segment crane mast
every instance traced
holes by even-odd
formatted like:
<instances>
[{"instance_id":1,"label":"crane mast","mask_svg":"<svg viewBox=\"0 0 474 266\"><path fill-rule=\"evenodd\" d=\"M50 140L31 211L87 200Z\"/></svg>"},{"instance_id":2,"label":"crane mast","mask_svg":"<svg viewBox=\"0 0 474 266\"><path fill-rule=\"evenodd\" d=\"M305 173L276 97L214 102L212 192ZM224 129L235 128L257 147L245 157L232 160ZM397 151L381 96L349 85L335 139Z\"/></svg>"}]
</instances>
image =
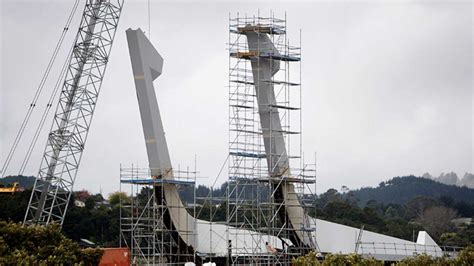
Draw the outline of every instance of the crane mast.
<instances>
[{"instance_id":1,"label":"crane mast","mask_svg":"<svg viewBox=\"0 0 474 266\"><path fill-rule=\"evenodd\" d=\"M87 137L108 61L123 5L123 0L87 0L85 6L73 49L70 55L68 68L60 95L59 101L48 138L38 175L34 185L24 220L25 224L37 224L46 225L53 222L62 225L63 223Z\"/></svg>"}]
</instances>

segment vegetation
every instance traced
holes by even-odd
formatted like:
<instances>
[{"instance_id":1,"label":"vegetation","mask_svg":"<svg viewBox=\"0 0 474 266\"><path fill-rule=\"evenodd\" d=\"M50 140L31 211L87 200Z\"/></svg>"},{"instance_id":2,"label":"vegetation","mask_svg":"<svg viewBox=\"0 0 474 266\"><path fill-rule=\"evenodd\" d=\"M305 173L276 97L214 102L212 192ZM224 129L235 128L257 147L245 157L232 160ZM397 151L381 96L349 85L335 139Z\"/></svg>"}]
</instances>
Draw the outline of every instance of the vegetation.
<instances>
[{"instance_id":1,"label":"vegetation","mask_svg":"<svg viewBox=\"0 0 474 266\"><path fill-rule=\"evenodd\" d=\"M87 239L103 247L115 247L119 245L120 219L120 205L118 204L112 205L105 201L101 194L96 194L82 199L85 203L85 208L78 207L71 203L63 225L64 234L68 237L76 241L82 238ZM113 194L112 201L115 201ZM75 198L74 196L72 200L74 202Z\"/></svg>"},{"instance_id":2,"label":"vegetation","mask_svg":"<svg viewBox=\"0 0 474 266\"><path fill-rule=\"evenodd\" d=\"M359 228L364 225L364 229L412 241L416 241L416 232L423 230L427 231L440 245L463 246L470 244L474 244L474 224L455 226L452 222L453 219L458 217L462 209L458 209L456 204L452 204L453 200L448 197L442 197L437 199L423 196L417 196L405 204L385 204L372 200L368 201L364 207L359 207L357 198L349 192L341 194L332 188L319 196L315 215L319 218Z\"/></svg>"},{"instance_id":3,"label":"vegetation","mask_svg":"<svg viewBox=\"0 0 474 266\"><path fill-rule=\"evenodd\" d=\"M323 257L315 252L311 252L307 254L307 255L292 259L292 265L297 266L313 266L326 265L330 266L337 265L342 265L353 266L351 265L360 266L382 266L383 263L372 258L365 258L360 255L356 254L343 255L339 254L329 254L325 256L323 261Z\"/></svg>"},{"instance_id":4,"label":"vegetation","mask_svg":"<svg viewBox=\"0 0 474 266\"><path fill-rule=\"evenodd\" d=\"M0 179L0 186L6 186L9 184L15 183L15 182L19 183L19 186L26 189L31 189L34 184L35 180L35 177L33 176L24 176L20 175L18 176L7 176Z\"/></svg>"},{"instance_id":5,"label":"vegetation","mask_svg":"<svg viewBox=\"0 0 474 266\"><path fill-rule=\"evenodd\" d=\"M429 179L412 176L408 176L404 177L395 177L388 181L380 183L378 187L374 188L363 188L352 191L353 195L359 200L359 205L363 206L372 199L380 203L387 204L405 204L416 196L422 196L434 198L447 197L455 199L459 202L464 202L471 205L471 210L474 211L474 207L472 206L474 199L474 189L470 189L466 187L460 187L453 185L447 185ZM474 213L472 211L471 215L474 215Z\"/></svg>"},{"instance_id":6,"label":"vegetation","mask_svg":"<svg viewBox=\"0 0 474 266\"><path fill-rule=\"evenodd\" d=\"M422 187L416 188L425 184L424 178L418 185L419 180L415 180L410 176L402 178L395 178L372 190L375 191L383 191L394 185L399 190L411 191L411 199L403 203L384 203L372 199L362 204L355 191L343 190L348 192L341 193L334 189L330 189L314 199L315 207L310 215L326 220L359 228L363 226L368 230L416 242L418 231L426 230L440 245L459 246L465 246L469 244L474 244L474 224L457 226L453 225L452 220L458 217L474 217L474 197L468 201L456 201L457 197L452 197L444 195L438 191L450 191L453 187L463 194L466 189L442 184L428 180L428 186L435 184L431 193L422 193L427 190ZM197 208L198 218L208 220L212 216L214 221L224 221L226 216L226 203L215 200L212 205L208 202L199 202L204 205ZM211 194L215 197L224 197L227 185L223 184L220 188L214 189ZM211 192L207 187L199 186L196 191L197 197L207 197ZM466 193L470 195L474 190L468 188ZM432 195L442 195L438 197L423 196L427 194ZM185 195L193 195L192 191L188 191ZM256 191L255 188L248 191ZM264 191L264 187L258 190Z\"/></svg>"},{"instance_id":7,"label":"vegetation","mask_svg":"<svg viewBox=\"0 0 474 266\"><path fill-rule=\"evenodd\" d=\"M82 238L87 239L103 247L111 247L118 246L119 226L120 210L119 205L114 205L104 204L104 199L101 194L90 195L87 193L76 192L71 198L67 214L62 229L65 236L75 241L79 241ZM25 213L31 193L31 189L13 194L0 194L0 221L23 222ZM81 201L85 202L85 208L75 206L74 202L77 194L81 194Z\"/></svg>"},{"instance_id":8,"label":"vegetation","mask_svg":"<svg viewBox=\"0 0 474 266\"><path fill-rule=\"evenodd\" d=\"M474 224L466 225L456 225L452 223L453 219L459 217L474 217L474 196L468 200L460 200L471 194L474 190L455 187L459 196L450 196L450 191L454 187L434 182L436 185L430 188L431 193L421 193L428 190L422 186L431 186L432 180L413 180L412 176L393 179L380 185L376 188L351 191L345 188L342 193L334 189L330 189L314 199L314 212L310 215L315 215L319 218L359 228L364 225L364 229L408 240L416 240L417 231L426 230L440 245L459 246L463 247L474 243ZM102 247L118 246L119 232L120 202L130 203L130 199L126 194L117 192L110 195L106 201L101 194L91 194L86 191L78 191L73 194L63 227L63 232L65 236L75 241L82 239L88 239ZM22 222L29 199L31 190L10 194L0 194L0 221ZM225 221L227 205L222 199L227 189L226 183L219 188L212 190L212 196L222 198L211 202L198 201L196 209L199 219L209 220L212 215L214 221ZM383 192L390 193L391 190L405 191L412 191L407 200L399 200L392 194L393 200L389 201L376 196ZM196 197L207 197L210 193L210 188L203 186L198 186L196 190ZM134 201L143 202L152 191L144 188ZM183 191L181 195L185 202L193 202L193 191ZM77 207L74 203L76 199L85 203L85 207ZM361 191L369 191L374 197L363 195ZM21 178L13 181L22 183ZM263 187L258 189L264 193Z\"/></svg>"},{"instance_id":9,"label":"vegetation","mask_svg":"<svg viewBox=\"0 0 474 266\"><path fill-rule=\"evenodd\" d=\"M329 254L324 257L324 261L321 255L314 252L307 253L307 255L292 259L292 264L295 266L311 266L328 265L367 266L372 266L385 265L381 262L369 257L364 257L360 255L356 254L343 255L339 254ZM432 257L425 254L407 258L397 263L391 265L404 266L432 265L434 266L467 266L474 265L474 244L463 249L455 258L443 257Z\"/></svg>"},{"instance_id":10,"label":"vegetation","mask_svg":"<svg viewBox=\"0 0 474 266\"><path fill-rule=\"evenodd\" d=\"M65 237L60 231L59 225L50 225L46 227L40 226L22 226L19 224L11 222L0 221L0 265L70 265L74 264L91 265L98 265L103 252L101 249L91 249L93 248L82 249L73 241Z\"/></svg>"}]
</instances>

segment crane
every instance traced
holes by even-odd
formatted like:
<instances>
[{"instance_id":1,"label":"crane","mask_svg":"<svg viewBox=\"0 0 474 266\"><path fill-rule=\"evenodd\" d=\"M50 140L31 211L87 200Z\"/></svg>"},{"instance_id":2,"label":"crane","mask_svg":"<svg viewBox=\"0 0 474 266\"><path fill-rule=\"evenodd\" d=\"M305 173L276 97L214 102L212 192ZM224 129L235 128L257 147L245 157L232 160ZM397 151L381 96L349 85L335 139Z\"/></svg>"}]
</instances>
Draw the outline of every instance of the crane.
<instances>
[{"instance_id":1,"label":"crane","mask_svg":"<svg viewBox=\"0 0 474 266\"><path fill-rule=\"evenodd\" d=\"M69 202L94 112L109 58L123 5L123 0L86 0L82 17L73 48L69 58L68 68L65 77L56 111L43 156L38 175L35 182L24 219L24 224L34 224L47 225L51 223L63 224Z\"/></svg>"}]
</instances>

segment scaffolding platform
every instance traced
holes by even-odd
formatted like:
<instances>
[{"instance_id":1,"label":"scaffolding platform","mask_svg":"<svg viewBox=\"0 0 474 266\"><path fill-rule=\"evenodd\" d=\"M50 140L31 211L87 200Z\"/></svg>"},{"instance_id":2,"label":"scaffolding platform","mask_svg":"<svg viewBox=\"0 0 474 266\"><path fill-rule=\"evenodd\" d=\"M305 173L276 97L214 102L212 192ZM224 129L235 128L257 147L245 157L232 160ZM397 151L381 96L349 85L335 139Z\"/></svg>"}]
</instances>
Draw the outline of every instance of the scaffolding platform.
<instances>
[{"instance_id":1,"label":"scaffolding platform","mask_svg":"<svg viewBox=\"0 0 474 266\"><path fill-rule=\"evenodd\" d=\"M266 158L266 154L260 154L244 152L231 152L229 153L230 155L239 156L253 158Z\"/></svg>"},{"instance_id":2,"label":"scaffolding platform","mask_svg":"<svg viewBox=\"0 0 474 266\"><path fill-rule=\"evenodd\" d=\"M270 83L280 85L284 84L282 85L295 86L299 86L302 84L298 83L290 82L286 81L274 80L262 80L262 82Z\"/></svg>"},{"instance_id":3,"label":"scaffolding platform","mask_svg":"<svg viewBox=\"0 0 474 266\"><path fill-rule=\"evenodd\" d=\"M182 265L179 261L194 261L194 256L180 251L180 247L173 236L179 232L170 228L167 224L165 217L169 212L169 208L185 208L190 214L195 215L196 211L195 196L195 183L197 171L183 171L176 169L173 173L174 180L158 178L154 178L151 174L151 169L147 168L132 167L130 168L124 168L120 167L120 191L127 194L127 201L121 198L120 205L120 247L128 247L130 250L130 257L133 265ZM192 202L188 202L185 206L173 204L164 203L159 195L163 194L165 188L164 184L176 185L188 192L192 191ZM190 236L195 234L195 230L181 230L180 233Z\"/></svg>"},{"instance_id":4,"label":"scaffolding platform","mask_svg":"<svg viewBox=\"0 0 474 266\"><path fill-rule=\"evenodd\" d=\"M285 34L286 32L284 27L273 25L246 25L248 26L241 27L237 27L237 29L236 30L231 28L229 32L239 34L244 34L250 32L262 33L267 34L273 34L278 35Z\"/></svg>"},{"instance_id":5,"label":"scaffolding platform","mask_svg":"<svg viewBox=\"0 0 474 266\"><path fill-rule=\"evenodd\" d=\"M230 82L238 83L243 84L250 85L254 85L254 82L245 81L239 80L230 80Z\"/></svg>"},{"instance_id":6,"label":"scaffolding platform","mask_svg":"<svg viewBox=\"0 0 474 266\"><path fill-rule=\"evenodd\" d=\"M269 177L265 178L259 178L258 181L262 183L270 182L271 183L283 183L281 182L288 183L298 183L311 184L315 184L316 180L307 178L307 179L296 177Z\"/></svg>"},{"instance_id":7,"label":"scaffolding platform","mask_svg":"<svg viewBox=\"0 0 474 266\"><path fill-rule=\"evenodd\" d=\"M268 105L270 107L282 109L293 110L299 110L302 108L296 107L287 106L283 105L272 104Z\"/></svg>"},{"instance_id":8,"label":"scaffolding platform","mask_svg":"<svg viewBox=\"0 0 474 266\"><path fill-rule=\"evenodd\" d=\"M300 45L290 46L287 36L286 19L275 18L273 14L269 17L255 16L229 17L229 150L227 198L227 224L241 228L249 228L254 232L234 230L228 230L227 239L238 237L249 238L250 242L246 244L236 243L231 246L232 254L239 254L239 257L232 257L228 264L277 265L290 265L292 257L306 254L310 249L317 250L316 245L301 245L295 242L285 256L262 255L258 246L252 243L261 243L261 233L283 239L295 239L295 233L313 243L316 242L314 229L305 222L289 226L289 215L282 215L281 210L298 207L302 208L300 220L305 221L308 213L316 213L315 204L303 204L297 201L288 202L273 196L281 192L282 184L290 184L295 189L290 198L315 200L316 172L308 170L316 168L315 164L304 163L302 151L301 88L301 52ZM274 74L268 76L262 67L267 67L269 60L275 60ZM250 50L247 36L256 32L257 39ZM281 244L281 240L268 243L273 246ZM272 171L275 161L277 166L281 171ZM273 143L276 138L279 142ZM264 124L261 119L266 119Z\"/></svg>"},{"instance_id":9,"label":"scaffolding platform","mask_svg":"<svg viewBox=\"0 0 474 266\"><path fill-rule=\"evenodd\" d=\"M302 59L300 57L286 54L273 53L259 52L254 52L250 51L246 52L242 52L238 51L239 52L231 52L230 55L232 57L241 59L245 59L249 60L261 58L265 59L276 60L287 62L298 62Z\"/></svg>"},{"instance_id":10,"label":"scaffolding platform","mask_svg":"<svg viewBox=\"0 0 474 266\"><path fill-rule=\"evenodd\" d=\"M195 181L178 180L164 179L121 179L121 183L126 184L148 185L172 184L179 185L195 185Z\"/></svg>"}]
</instances>

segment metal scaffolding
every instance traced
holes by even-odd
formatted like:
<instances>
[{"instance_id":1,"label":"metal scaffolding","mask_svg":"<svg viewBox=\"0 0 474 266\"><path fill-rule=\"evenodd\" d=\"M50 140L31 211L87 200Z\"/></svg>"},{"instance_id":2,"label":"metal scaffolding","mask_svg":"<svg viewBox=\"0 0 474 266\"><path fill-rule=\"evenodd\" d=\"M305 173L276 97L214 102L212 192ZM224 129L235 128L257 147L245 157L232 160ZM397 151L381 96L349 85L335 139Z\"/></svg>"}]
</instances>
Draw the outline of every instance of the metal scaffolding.
<instances>
[{"instance_id":1,"label":"metal scaffolding","mask_svg":"<svg viewBox=\"0 0 474 266\"><path fill-rule=\"evenodd\" d=\"M120 168L120 192L125 192L129 197L124 201L121 197L120 208L120 247L129 247L131 254L131 261L132 265L144 265L171 264L182 265L182 261L195 261L194 256L182 251L180 246L175 240L176 230L173 230L166 218L170 206L163 202L161 196L167 184L173 185L177 186L179 191L185 190L186 194L192 193L192 199L194 204L189 203L184 207L188 213L194 216L196 212L195 195L195 187L196 171L182 171L178 169L173 171L175 175L173 180L169 180L153 178L151 174L151 170L147 168L132 167L130 168ZM194 234L194 230L188 234Z\"/></svg>"},{"instance_id":2,"label":"metal scaffolding","mask_svg":"<svg viewBox=\"0 0 474 266\"><path fill-rule=\"evenodd\" d=\"M238 16L229 20L230 33L229 38L229 157L228 170L229 178L224 199L213 198L212 189L201 210L209 211L209 221L201 220L196 211L196 197L193 191L193 208L189 208L190 200L183 200L188 204L182 205L175 198L184 196L180 193L165 195L170 186L185 187L194 186L197 172L184 172L186 178L173 175L182 173L173 169L174 174L168 178L155 178L162 176L147 169L121 169L121 184L130 186L130 203L123 205L121 216L121 244L130 247L133 264L200 262L211 261L232 264L289 264L292 258L316 249L315 226L309 220L308 214L315 212L316 163L307 164L303 161L301 127L301 49L290 45L286 33L286 19ZM225 221L220 221L216 215L218 210L226 209ZM186 208L188 213L179 211L172 208ZM154 147L159 151L167 146ZM190 223L181 219L193 219Z\"/></svg>"},{"instance_id":3,"label":"metal scaffolding","mask_svg":"<svg viewBox=\"0 0 474 266\"><path fill-rule=\"evenodd\" d=\"M298 46L290 46L288 37L286 15L284 19L275 18L272 13L271 17L251 16L243 16L229 17L229 152L230 156L228 165L229 183L227 190L227 240L239 238L238 234L252 234L253 242L240 246L234 243L228 243L231 254L228 259L230 264L249 263L253 264L282 263L290 263L292 258L306 253L317 248L314 226L310 226L308 213L315 213L316 163L306 164L303 159L302 145L301 92L301 31ZM301 226L296 227L292 225L286 210L300 205L303 209L298 218L301 222ZM291 192L296 194L297 201L281 200L282 187L292 186ZM257 255L262 239L266 237L268 256ZM263 85L271 97L264 103L266 95L261 94ZM270 251L277 246L281 246L283 250ZM271 73L265 76L265 66ZM256 42L251 43L249 38L253 38ZM244 228L252 231L237 230ZM276 126L274 118L279 122ZM306 239L304 243L298 239ZM282 169L284 163L287 167Z\"/></svg>"}]
</instances>

